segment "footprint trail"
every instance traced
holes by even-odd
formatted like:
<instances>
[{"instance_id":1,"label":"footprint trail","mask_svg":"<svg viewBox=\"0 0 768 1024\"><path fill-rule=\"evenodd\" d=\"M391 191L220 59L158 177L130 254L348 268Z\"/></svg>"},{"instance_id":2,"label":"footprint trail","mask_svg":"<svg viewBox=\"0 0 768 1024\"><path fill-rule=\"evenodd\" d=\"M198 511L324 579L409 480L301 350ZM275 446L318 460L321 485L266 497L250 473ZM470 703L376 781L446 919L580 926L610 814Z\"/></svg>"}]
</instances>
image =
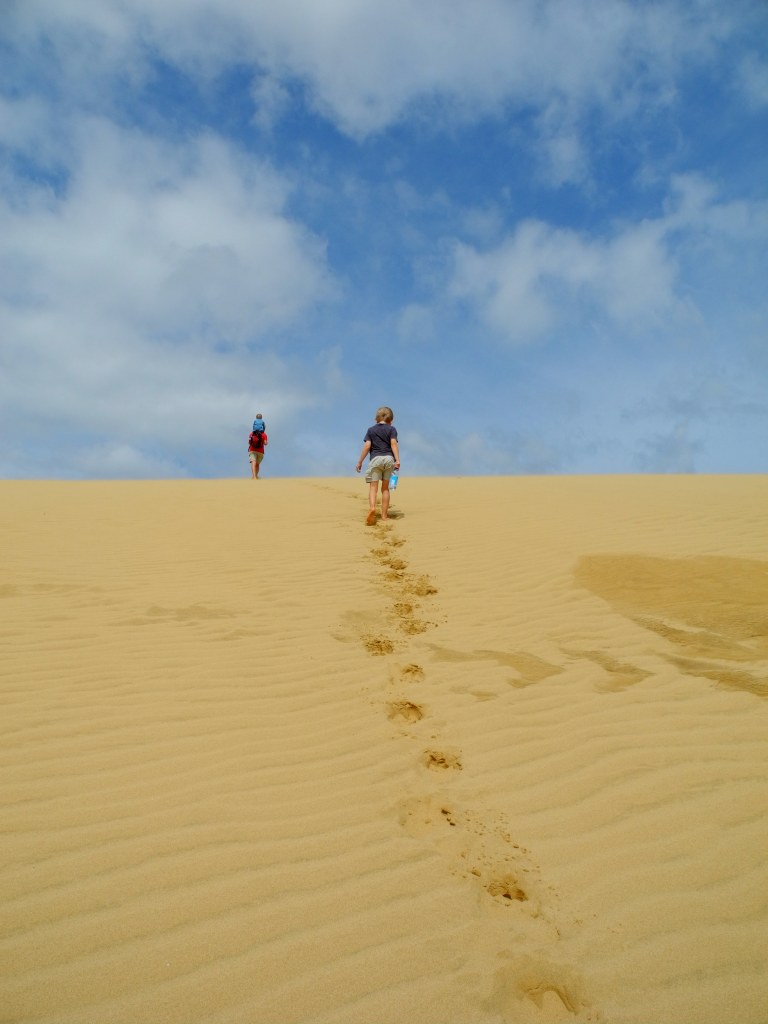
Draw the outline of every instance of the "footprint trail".
<instances>
[{"instance_id":1,"label":"footprint trail","mask_svg":"<svg viewBox=\"0 0 768 1024\"><path fill-rule=\"evenodd\" d=\"M585 985L574 966L555 956L564 926L555 888L546 883L531 851L515 838L512 825L493 809L468 807L453 788L467 773L462 750L451 741L450 721L436 724L431 715L428 700L430 686L439 686L440 650L421 639L441 618L436 583L428 573L413 570L407 554L407 542L400 524L380 523L370 535L370 558L375 570L375 585L387 595L391 612L384 632L360 635L362 643L372 656L387 658L387 671L382 679L383 709L389 721L399 727L398 734L413 743L413 791L396 809L400 826L409 837L434 849L442 857L446 872L475 890L482 931L500 936L490 962L486 954L480 973L486 977L479 1003L486 1012L505 1022L601 1021L601 1015L587 999ZM521 668L536 679L559 671L558 667L531 662L530 656ZM481 923L485 914L503 916L491 925ZM432 665L428 672L421 661L428 656ZM494 652L477 652L481 658L495 657ZM520 942L534 951L521 955ZM513 665L520 672L520 655ZM488 975L489 961L494 970Z\"/></svg>"}]
</instances>

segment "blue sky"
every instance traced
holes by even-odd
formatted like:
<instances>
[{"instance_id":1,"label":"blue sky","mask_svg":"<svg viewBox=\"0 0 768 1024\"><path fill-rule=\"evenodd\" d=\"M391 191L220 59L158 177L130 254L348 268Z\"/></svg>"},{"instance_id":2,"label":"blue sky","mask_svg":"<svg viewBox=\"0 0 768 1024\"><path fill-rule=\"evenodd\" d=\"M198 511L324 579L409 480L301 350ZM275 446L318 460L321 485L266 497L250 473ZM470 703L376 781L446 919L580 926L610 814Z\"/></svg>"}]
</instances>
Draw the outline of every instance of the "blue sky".
<instances>
[{"instance_id":1,"label":"blue sky","mask_svg":"<svg viewBox=\"0 0 768 1024\"><path fill-rule=\"evenodd\" d=\"M265 476L311 476L352 474L366 427L379 403L395 408L405 475L684 472L765 472L768 467L768 7L764 0L626 2L588 0L101 0L0 0L0 477L110 478L247 476L246 439L252 416L263 411L271 439Z\"/></svg>"}]
</instances>

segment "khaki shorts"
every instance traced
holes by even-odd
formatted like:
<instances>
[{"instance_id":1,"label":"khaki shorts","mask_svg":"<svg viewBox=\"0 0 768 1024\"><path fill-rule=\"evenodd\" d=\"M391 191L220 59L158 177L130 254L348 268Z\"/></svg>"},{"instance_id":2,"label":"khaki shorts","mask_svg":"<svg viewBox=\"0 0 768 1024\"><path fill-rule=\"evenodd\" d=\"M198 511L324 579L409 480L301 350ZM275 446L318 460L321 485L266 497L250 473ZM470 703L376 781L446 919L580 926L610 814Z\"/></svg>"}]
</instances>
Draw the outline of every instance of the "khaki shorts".
<instances>
[{"instance_id":1,"label":"khaki shorts","mask_svg":"<svg viewBox=\"0 0 768 1024\"><path fill-rule=\"evenodd\" d=\"M264 453L249 451L249 460L253 463L260 464L264 457Z\"/></svg>"},{"instance_id":2,"label":"khaki shorts","mask_svg":"<svg viewBox=\"0 0 768 1024\"><path fill-rule=\"evenodd\" d=\"M392 456L375 456L370 462L365 478L368 483L383 480L389 480L394 469L395 461Z\"/></svg>"}]
</instances>

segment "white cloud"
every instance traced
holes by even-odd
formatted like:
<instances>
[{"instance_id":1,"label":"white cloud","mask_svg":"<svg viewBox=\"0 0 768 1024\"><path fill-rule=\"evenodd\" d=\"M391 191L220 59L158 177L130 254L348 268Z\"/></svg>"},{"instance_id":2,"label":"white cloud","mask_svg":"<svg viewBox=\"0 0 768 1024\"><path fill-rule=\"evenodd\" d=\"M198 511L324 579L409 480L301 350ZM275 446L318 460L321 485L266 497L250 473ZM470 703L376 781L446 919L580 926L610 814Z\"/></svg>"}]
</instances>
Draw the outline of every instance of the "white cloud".
<instances>
[{"instance_id":1,"label":"white cloud","mask_svg":"<svg viewBox=\"0 0 768 1024\"><path fill-rule=\"evenodd\" d=\"M175 462L171 459L161 455L151 455L130 444L118 442L103 444L97 444L78 453L67 468L70 473L87 478L139 478L143 479L164 478L172 478L188 475L181 461ZM53 466L53 471L60 470L61 466Z\"/></svg>"},{"instance_id":2,"label":"white cloud","mask_svg":"<svg viewBox=\"0 0 768 1024\"><path fill-rule=\"evenodd\" d=\"M393 0L385 5L375 0L285 0L280 5L233 0L225 6L235 20L242 18L259 43L258 58L307 82L319 108L352 135L367 135L399 119L416 102L444 97L459 114L497 111L508 100L545 107L558 97L600 102L642 89L647 103L650 87L661 90L686 59L708 51L712 37L725 31L726 20L706 3L637 6L616 0L530 0L513 4L498 0Z\"/></svg>"},{"instance_id":3,"label":"white cloud","mask_svg":"<svg viewBox=\"0 0 768 1024\"><path fill-rule=\"evenodd\" d=\"M737 199L724 200L719 197L715 185L700 175L690 174L672 176L670 184L671 192L665 213L665 223L670 230L679 230L701 236L727 240L731 242L765 244L768 237L768 201Z\"/></svg>"},{"instance_id":4,"label":"white cloud","mask_svg":"<svg viewBox=\"0 0 768 1024\"><path fill-rule=\"evenodd\" d=\"M204 138L189 145L173 147L99 121L87 120L75 125L80 138L80 157L63 196L54 201L45 193L22 217L3 211L4 247L10 261L33 267L37 287L65 307L74 295L80 309L69 312L80 320L109 315L159 334L205 334L243 342L294 319L306 306L330 294L321 244L281 214L286 190L271 169L243 157L217 138Z\"/></svg>"},{"instance_id":5,"label":"white cloud","mask_svg":"<svg viewBox=\"0 0 768 1024\"><path fill-rule=\"evenodd\" d=\"M484 323L498 335L512 342L528 342L584 316L605 317L628 326L634 319L646 326L675 309L674 281L675 269L663 246L663 229L653 224L632 225L608 239L593 238L569 229L559 229L535 220L522 223L502 245L486 253L461 244L456 246L454 275L448 290L457 299L470 303Z\"/></svg>"},{"instance_id":6,"label":"white cloud","mask_svg":"<svg viewBox=\"0 0 768 1024\"><path fill-rule=\"evenodd\" d=\"M255 108L253 122L263 131L270 132L290 107L291 99L290 92L275 75L264 74L256 76L251 89L251 94Z\"/></svg>"},{"instance_id":7,"label":"white cloud","mask_svg":"<svg viewBox=\"0 0 768 1024\"><path fill-rule=\"evenodd\" d=\"M556 472L562 468L564 452L546 438L529 431L490 430L484 433L471 429L452 432L443 422L438 432L412 431L408 433L408 473L415 475L430 475L441 471L440 467L449 465L451 474L482 475L517 474Z\"/></svg>"},{"instance_id":8,"label":"white cloud","mask_svg":"<svg viewBox=\"0 0 768 1024\"><path fill-rule=\"evenodd\" d=\"M757 54L753 53L744 57L740 65L739 83L750 104L755 108L760 108L768 106L768 62L760 59Z\"/></svg>"},{"instance_id":9,"label":"white cloud","mask_svg":"<svg viewBox=\"0 0 768 1024\"><path fill-rule=\"evenodd\" d=\"M166 444L180 452L190 423L208 446L231 443L232 421L246 423L257 400L286 418L313 404L313 374L336 388L334 373L318 370L313 352L300 368L264 350L265 341L273 351L276 334L299 327L305 315L334 297L336 287L327 267L323 243L284 213L291 186L272 169L212 135L173 145L93 117L71 117L68 177L55 189L34 180L5 178L0 204L0 414L7 430L32 440L56 421L81 435L82 455L70 467L72 471L169 472L168 453L147 454L146 446Z\"/></svg>"},{"instance_id":10,"label":"white cloud","mask_svg":"<svg viewBox=\"0 0 768 1024\"><path fill-rule=\"evenodd\" d=\"M736 243L764 242L768 225L768 204L757 202L719 202L712 187L701 178L679 177L673 181L673 193L667 213L657 218L619 226L605 238L532 220L523 222L496 247L484 249L456 242L448 294L453 300L464 304L496 335L513 343L531 342L559 329L569 330L577 324L607 325L630 335L657 328L672 330L695 326L701 321L693 298L682 284L682 268L693 261L704 245L731 251Z\"/></svg>"},{"instance_id":11,"label":"white cloud","mask_svg":"<svg viewBox=\"0 0 768 1024\"><path fill-rule=\"evenodd\" d=\"M641 90L646 104L653 89L662 94L686 60L707 56L713 38L728 31L728 19L708 2L635 5L616 0L525 0L513 4L500 0L370 0L216 0L133 0L129 5L112 0L72 2L63 7L54 0L27 0L16 7L13 22L17 35L27 41L43 34L55 50L70 90L97 78L111 65L129 77L143 74L150 50L197 74L213 75L233 61L255 64L268 76L257 84L255 96L262 117L272 117L285 103L280 81L287 78L306 85L311 103L350 135L364 136L394 123L419 102L446 101L459 116L497 111L510 100L546 110L561 97L585 103L610 101L614 106ZM575 139L555 133L550 140L561 166L580 162Z\"/></svg>"},{"instance_id":12,"label":"white cloud","mask_svg":"<svg viewBox=\"0 0 768 1024\"><path fill-rule=\"evenodd\" d=\"M599 146L587 126L593 112L610 125L673 104L680 76L709 60L719 42L738 30L738 18L707 0L668 0L659 4L634 4L621 0L436 0L288 0L77 0L63 5L53 0L27 0L14 6L7 34L18 43L22 57L8 75L26 80L29 89L42 91L93 112L119 115L125 83L154 88L157 58L190 74L202 90L235 65L251 70L252 124L269 133L296 103L304 103L354 139L364 139L410 117L436 133L485 116L502 117L515 110L531 116L528 145L541 181L551 187L589 183ZM736 85L757 100L763 93L764 70L755 57L732 71Z\"/></svg>"},{"instance_id":13,"label":"white cloud","mask_svg":"<svg viewBox=\"0 0 768 1024\"><path fill-rule=\"evenodd\" d=\"M540 120L538 126L539 131L536 144L544 180L557 187L567 183L579 183L587 180L589 172L589 162L584 144L578 126L568 125L554 126L547 120Z\"/></svg>"},{"instance_id":14,"label":"white cloud","mask_svg":"<svg viewBox=\"0 0 768 1024\"><path fill-rule=\"evenodd\" d=\"M282 212L289 188L270 167L241 153L223 141L210 136L175 145L92 118L75 118L70 122L77 149L66 185L58 194L30 182L20 183L0 209L3 257L9 269L21 266L33 292L66 309L81 322L108 315L119 317L122 323L141 323L154 334L210 334L232 341L248 341L295 319L307 307L332 295L333 285L326 269L323 244Z\"/></svg>"}]
</instances>

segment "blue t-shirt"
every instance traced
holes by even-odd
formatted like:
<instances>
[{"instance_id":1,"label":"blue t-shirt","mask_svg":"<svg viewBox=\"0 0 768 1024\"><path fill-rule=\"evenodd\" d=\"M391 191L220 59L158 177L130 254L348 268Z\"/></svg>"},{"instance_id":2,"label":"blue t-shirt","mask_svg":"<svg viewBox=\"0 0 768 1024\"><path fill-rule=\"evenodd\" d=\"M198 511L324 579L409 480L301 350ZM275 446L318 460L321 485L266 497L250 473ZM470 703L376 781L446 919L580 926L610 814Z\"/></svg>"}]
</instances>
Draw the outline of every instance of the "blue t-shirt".
<instances>
[{"instance_id":1,"label":"blue t-shirt","mask_svg":"<svg viewBox=\"0 0 768 1024\"><path fill-rule=\"evenodd\" d=\"M382 423L377 423L369 428L364 438L364 442L371 441L370 458L372 459L378 456L389 456L394 458L394 453L391 447L391 440L398 437L396 428L392 424Z\"/></svg>"}]
</instances>

